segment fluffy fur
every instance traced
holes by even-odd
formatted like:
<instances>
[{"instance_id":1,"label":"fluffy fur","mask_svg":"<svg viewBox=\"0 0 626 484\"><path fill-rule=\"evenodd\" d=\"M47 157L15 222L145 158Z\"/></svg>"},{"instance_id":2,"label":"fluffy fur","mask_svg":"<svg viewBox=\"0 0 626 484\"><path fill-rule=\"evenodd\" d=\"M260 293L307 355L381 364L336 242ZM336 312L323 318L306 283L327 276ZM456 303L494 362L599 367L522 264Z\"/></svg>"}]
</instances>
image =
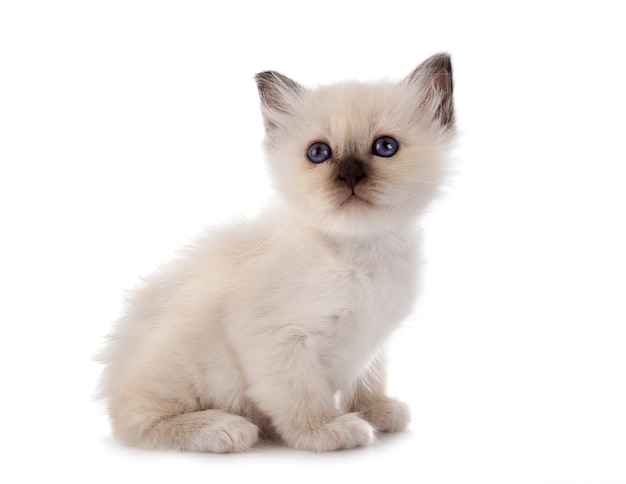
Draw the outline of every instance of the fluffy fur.
<instances>
[{"instance_id":1,"label":"fluffy fur","mask_svg":"<svg viewBox=\"0 0 626 484\"><path fill-rule=\"evenodd\" d=\"M101 392L107 403L114 435L122 441L145 447L217 452L240 452L254 445L260 435L276 436L295 448L325 451L371 444L376 432L399 431L407 426L411 413L405 404L386 395L383 343L411 309L417 288L420 236L415 222L436 193L445 173L445 159L453 134L452 73L448 55L441 54L428 59L403 81L372 83L349 82L309 90L277 72L262 72L256 76L266 129L266 150L281 202L259 219L208 232L180 257L147 280L130 298L126 314L118 321L100 360L105 364ZM389 159L372 154L372 141L386 134L399 142L399 151ZM307 147L320 140L332 148L332 158L316 165L307 159ZM344 167L358 166L358 175L349 184Z\"/></svg>"}]
</instances>

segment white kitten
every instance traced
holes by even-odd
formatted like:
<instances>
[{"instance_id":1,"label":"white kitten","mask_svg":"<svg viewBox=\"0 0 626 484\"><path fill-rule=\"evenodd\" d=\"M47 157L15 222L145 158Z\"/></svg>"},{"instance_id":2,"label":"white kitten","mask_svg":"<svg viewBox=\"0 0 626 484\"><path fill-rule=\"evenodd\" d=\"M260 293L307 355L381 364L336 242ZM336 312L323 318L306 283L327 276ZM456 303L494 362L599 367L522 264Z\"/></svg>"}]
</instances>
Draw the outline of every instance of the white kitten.
<instances>
[{"instance_id":1,"label":"white kitten","mask_svg":"<svg viewBox=\"0 0 626 484\"><path fill-rule=\"evenodd\" d=\"M242 451L255 444L260 434L278 437L295 448L325 451L371 444L376 432L403 430L411 419L407 405L385 395L384 341L410 311L416 290L420 236L414 224L436 192L445 174L445 157L453 136L452 70L447 54L430 57L401 83L344 83L311 90L274 71L256 75L267 134L265 149L283 204L262 218L209 233L136 291L101 357L105 365L101 395L106 398L114 434L123 441L139 446L217 452Z\"/></svg>"}]
</instances>

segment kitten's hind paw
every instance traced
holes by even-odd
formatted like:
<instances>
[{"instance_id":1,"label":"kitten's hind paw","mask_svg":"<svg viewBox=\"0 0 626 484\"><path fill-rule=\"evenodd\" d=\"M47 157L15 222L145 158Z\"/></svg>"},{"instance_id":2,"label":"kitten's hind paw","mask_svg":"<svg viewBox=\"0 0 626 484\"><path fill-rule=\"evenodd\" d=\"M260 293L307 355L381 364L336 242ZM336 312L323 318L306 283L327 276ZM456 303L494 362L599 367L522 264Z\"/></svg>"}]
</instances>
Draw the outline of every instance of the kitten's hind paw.
<instances>
[{"instance_id":1,"label":"kitten's hind paw","mask_svg":"<svg viewBox=\"0 0 626 484\"><path fill-rule=\"evenodd\" d=\"M294 447L305 450L310 450L322 452L327 451L332 451L340 449L347 449L371 444L374 439L374 428L367 422L354 413L340 416L318 428L305 434L300 434L294 439L289 439Z\"/></svg>"}]
</instances>

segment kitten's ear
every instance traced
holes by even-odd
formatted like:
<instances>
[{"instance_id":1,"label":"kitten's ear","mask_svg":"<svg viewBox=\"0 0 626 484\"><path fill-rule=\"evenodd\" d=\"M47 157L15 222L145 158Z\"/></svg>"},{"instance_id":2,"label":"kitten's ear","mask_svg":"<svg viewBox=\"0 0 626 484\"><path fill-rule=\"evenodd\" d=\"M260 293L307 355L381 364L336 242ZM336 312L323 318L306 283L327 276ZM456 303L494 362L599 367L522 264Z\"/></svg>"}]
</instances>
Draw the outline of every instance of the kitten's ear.
<instances>
[{"instance_id":1,"label":"kitten's ear","mask_svg":"<svg viewBox=\"0 0 626 484\"><path fill-rule=\"evenodd\" d=\"M279 123L280 118L291 112L294 102L300 95L304 89L301 85L289 78L275 71L267 71L256 74L255 78L262 104L262 112L266 129L268 133L274 130Z\"/></svg>"},{"instance_id":2,"label":"kitten's ear","mask_svg":"<svg viewBox=\"0 0 626 484\"><path fill-rule=\"evenodd\" d=\"M424 111L430 115L434 121L444 128L451 127L454 123L453 84L452 66L449 54L442 53L433 56L429 58L421 64L402 82L406 85L413 86L419 90L420 100L420 110Z\"/></svg>"}]
</instances>

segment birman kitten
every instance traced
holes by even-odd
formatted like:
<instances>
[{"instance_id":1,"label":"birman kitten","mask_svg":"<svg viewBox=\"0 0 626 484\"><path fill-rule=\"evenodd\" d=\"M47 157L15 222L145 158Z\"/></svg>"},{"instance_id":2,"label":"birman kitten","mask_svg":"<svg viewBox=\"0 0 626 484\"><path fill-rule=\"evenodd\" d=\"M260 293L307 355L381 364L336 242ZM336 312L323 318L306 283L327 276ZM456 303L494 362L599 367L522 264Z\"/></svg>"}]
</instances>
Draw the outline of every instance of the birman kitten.
<instances>
[{"instance_id":1,"label":"birman kitten","mask_svg":"<svg viewBox=\"0 0 626 484\"><path fill-rule=\"evenodd\" d=\"M127 311L117 324L100 359L105 363L101 392L106 401L114 434L123 442L143 447L215 452L239 452L254 446L260 436L273 436L296 448L323 451L369 445L377 433L403 430L411 420L408 405L386 395L383 346L389 335L410 312L417 288L420 238L417 222L441 185L446 171L446 157L454 135L452 63L445 53L430 57L401 82L346 82L311 90L274 71L256 75L266 133L265 149L281 202L257 219L208 232L177 259L146 280L129 299Z\"/></svg>"}]
</instances>

